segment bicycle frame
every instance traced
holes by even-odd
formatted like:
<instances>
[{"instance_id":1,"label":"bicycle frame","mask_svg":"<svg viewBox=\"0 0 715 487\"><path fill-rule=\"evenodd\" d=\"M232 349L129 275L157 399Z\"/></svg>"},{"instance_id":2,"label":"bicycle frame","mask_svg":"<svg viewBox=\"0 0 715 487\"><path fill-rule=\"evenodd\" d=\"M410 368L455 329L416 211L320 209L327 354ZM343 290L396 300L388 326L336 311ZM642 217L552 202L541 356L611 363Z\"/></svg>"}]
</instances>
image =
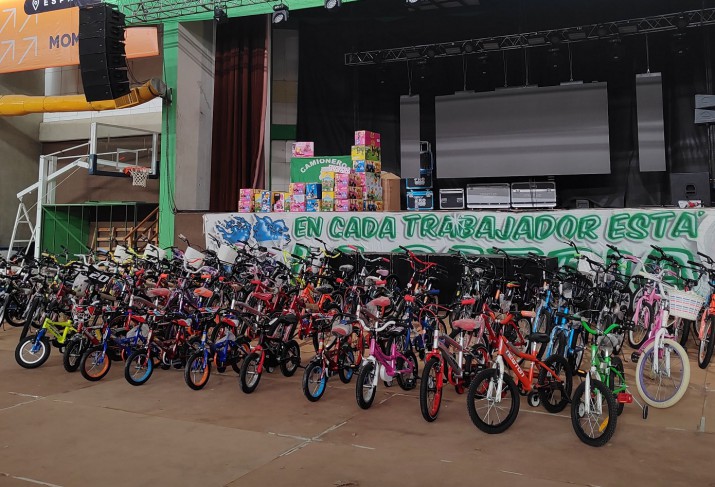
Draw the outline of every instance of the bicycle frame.
<instances>
[{"instance_id":1,"label":"bicycle frame","mask_svg":"<svg viewBox=\"0 0 715 487\"><path fill-rule=\"evenodd\" d=\"M41 330L38 332L37 343L43 338L45 334L49 333L52 337L56 339L58 343L63 344L65 343L69 335L77 332L78 331L75 327L74 329L72 320L62 321L53 321L46 317L44 321ZM57 328L56 327L64 329L61 333Z\"/></svg>"}]
</instances>

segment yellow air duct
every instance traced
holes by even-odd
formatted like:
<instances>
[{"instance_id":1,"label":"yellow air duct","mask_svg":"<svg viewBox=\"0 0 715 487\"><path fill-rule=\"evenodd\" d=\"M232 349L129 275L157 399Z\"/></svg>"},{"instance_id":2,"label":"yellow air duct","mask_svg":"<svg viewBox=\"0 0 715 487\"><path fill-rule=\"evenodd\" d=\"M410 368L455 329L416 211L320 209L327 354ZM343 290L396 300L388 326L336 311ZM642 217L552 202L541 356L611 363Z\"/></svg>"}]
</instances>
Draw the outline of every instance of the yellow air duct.
<instances>
[{"instance_id":1,"label":"yellow air duct","mask_svg":"<svg viewBox=\"0 0 715 487\"><path fill-rule=\"evenodd\" d=\"M140 86L132 89L130 93L122 97L112 100L93 102L88 102L84 95L46 96L0 95L0 116L17 116L35 113L65 112L100 111L134 107L147 102L157 97L164 97L166 93L166 85L162 80L153 79Z\"/></svg>"}]
</instances>

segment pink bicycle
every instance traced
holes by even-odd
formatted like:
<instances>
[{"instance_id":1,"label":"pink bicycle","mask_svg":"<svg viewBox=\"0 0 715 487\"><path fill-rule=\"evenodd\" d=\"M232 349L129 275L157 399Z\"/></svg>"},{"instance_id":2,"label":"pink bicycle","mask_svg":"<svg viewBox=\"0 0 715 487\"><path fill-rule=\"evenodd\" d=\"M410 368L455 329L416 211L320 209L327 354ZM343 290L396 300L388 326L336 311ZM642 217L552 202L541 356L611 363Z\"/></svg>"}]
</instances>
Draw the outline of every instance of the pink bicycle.
<instances>
[{"instance_id":1,"label":"pink bicycle","mask_svg":"<svg viewBox=\"0 0 715 487\"><path fill-rule=\"evenodd\" d=\"M401 326L397 326L394 320L389 320L382 322L385 308L390 307L392 303L388 297L379 297L367 303L367 308L380 308L381 312L374 314L358 305L355 318L365 329L370 331L369 355L363 358L357 377L356 390L356 397L358 405L363 409L370 408L376 395L378 382L381 378L385 385L389 387L395 378L402 390L410 390L415 387L418 373L417 358L411 350L402 350L406 341L405 336L407 329ZM364 322L363 317L367 319L368 324Z\"/></svg>"}]
</instances>

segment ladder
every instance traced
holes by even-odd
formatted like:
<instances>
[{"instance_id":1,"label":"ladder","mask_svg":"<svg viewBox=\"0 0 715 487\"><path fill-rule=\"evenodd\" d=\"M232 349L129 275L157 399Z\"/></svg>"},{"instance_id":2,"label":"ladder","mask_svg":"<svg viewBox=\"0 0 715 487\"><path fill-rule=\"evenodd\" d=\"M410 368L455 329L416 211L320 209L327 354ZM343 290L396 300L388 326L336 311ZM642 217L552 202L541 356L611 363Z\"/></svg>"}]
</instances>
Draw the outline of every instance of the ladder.
<instances>
[{"instance_id":1,"label":"ladder","mask_svg":"<svg viewBox=\"0 0 715 487\"><path fill-rule=\"evenodd\" d=\"M35 238L35 231L36 229L30 218L28 211L21 197L18 207L17 214L6 258L10 259L12 251L17 244L23 244L24 252L26 254ZM19 238L18 232L24 224L29 228L30 234L29 239L23 239Z\"/></svg>"}]
</instances>

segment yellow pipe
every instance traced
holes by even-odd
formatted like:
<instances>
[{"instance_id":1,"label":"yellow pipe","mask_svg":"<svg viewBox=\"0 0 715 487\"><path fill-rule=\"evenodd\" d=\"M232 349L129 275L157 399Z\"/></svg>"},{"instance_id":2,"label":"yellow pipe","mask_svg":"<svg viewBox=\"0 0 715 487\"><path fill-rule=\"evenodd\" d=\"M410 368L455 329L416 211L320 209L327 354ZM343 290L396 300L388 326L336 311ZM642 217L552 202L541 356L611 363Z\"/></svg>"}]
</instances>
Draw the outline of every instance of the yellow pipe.
<instances>
[{"instance_id":1,"label":"yellow pipe","mask_svg":"<svg viewBox=\"0 0 715 487\"><path fill-rule=\"evenodd\" d=\"M46 96L0 95L0 116L16 116L34 113L91 111L100 111L131 107L143 104L157 97L164 97L166 93L166 85L160 79L152 79L146 83L131 90L129 94L114 100L88 102L84 95Z\"/></svg>"}]
</instances>

